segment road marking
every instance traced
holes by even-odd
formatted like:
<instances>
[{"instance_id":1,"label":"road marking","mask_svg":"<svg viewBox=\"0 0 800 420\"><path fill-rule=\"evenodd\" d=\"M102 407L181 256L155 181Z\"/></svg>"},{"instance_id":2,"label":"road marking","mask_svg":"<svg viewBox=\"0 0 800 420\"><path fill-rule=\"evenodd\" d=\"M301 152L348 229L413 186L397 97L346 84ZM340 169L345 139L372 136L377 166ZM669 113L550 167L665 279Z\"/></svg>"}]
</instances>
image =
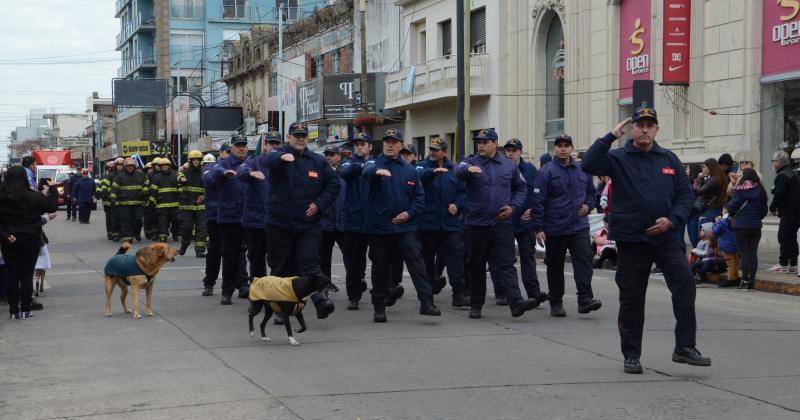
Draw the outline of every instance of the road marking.
<instances>
[{"instance_id":1,"label":"road marking","mask_svg":"<svg viewBox=\"0 0 800 420\"><path fill-rule=\"evenodd\" d=\"M93 270L89 271L85 271L65 272L56 272L52 271L48 272L47 276L67 275L90 274L98 274L103 273L100 271ZM191 267L162 267L161 270L175 270L196 269L205 269L205 266L193 266Z\"/></svg>"}]
</instances>

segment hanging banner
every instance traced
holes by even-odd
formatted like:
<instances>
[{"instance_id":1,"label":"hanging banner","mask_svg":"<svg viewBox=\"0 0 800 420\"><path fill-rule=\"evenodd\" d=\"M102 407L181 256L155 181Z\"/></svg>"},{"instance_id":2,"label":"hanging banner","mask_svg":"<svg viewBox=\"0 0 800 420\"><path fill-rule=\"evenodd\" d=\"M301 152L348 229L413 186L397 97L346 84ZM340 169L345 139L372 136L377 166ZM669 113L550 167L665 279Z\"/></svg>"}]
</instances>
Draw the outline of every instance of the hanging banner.
<instances>
[{"instance_id":1,"label":"hanging banner","mask_svg":"<svg viewBox=\"0 0 800 420\"><path fill-rule=\"evenodd\" d=\"M690 53L691 13L691 0L664 0L664 28L662 85L688 85L690 81Z\"/></svg>"},{"instance_id":2,"label":"hanging banner","mask_svg":"<svg viewBox=\"0 0 800 420\"><path fill-rule=\"evenodd\" d=\"M651 1L625 0L620 4L620 72L620 78L619 83L621 99L632 98L632 85L634 80L645 80L652 79L651 74Z\"/></svg>"},{"instance_id":3,"label":"hanging banner","mask_svg":"<svg viewBox=\"0 0 800 420\"><path fill-rule=\"evenodd\" d=\"M762 82L785 80L800 77L800 0L771 0L763 2L762 65Z\"/></svg>"}]
</instances>

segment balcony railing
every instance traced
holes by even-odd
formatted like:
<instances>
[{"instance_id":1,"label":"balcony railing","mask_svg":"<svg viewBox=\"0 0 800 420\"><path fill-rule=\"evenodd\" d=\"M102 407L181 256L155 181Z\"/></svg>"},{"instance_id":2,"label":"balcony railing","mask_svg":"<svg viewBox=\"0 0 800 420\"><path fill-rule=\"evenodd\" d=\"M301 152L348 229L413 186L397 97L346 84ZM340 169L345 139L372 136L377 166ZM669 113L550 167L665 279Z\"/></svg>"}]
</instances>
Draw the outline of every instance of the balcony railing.
<instances>
[{"instance_id":1,"label":"balcony railing","mask_svg":"<svg viewBox=\"0 0 800 420\"><path fill-rule=\"evenodd\" d=\"M115 12L115 17L118 18L125 7L129 2L130 4L130 0L118 0L116 1Z\"/></svg>"},{"instance_id":2,"label":"balcony railing","mask_svg":"<svg viewBox=\"0 0 800 420\"><path fill-rule=\"evenodd\" d=\"M140 30L149 29L155 30L155 16L145 16L141 13L134 16L132 20L124 23L122 30L116 37L118 50L133 34Z\"/></svg>"},{"instance_id":3,"label":"balcony railing","mask_svg":"<svg viewBox=\"0 0 800 420\"><path fill-rule=\"evenodd\" d=\"M196 20L204 18L204 7L202 6L179 4L172 4L170 7L170 17L178 19L194 19Z\"/></svg>"},{"instance_id":4,"label":"balcony railing","mask_svg":"<svg viewBox=\"0 0 800 420\"><path fill-rule=\"evenodd\" d=\"M117 75L118 77L123 78L127 77L134 72L145 67L156 67L156 57L153 53L147 52L139 52L133 57L123 61L122 66L118 68Z\"/></svg>"},{"instance_id":5,"label":"balcony railing","mask_svg":"<svg viewBox=\"0 0 800 420\"><path fill-rule=\"evenodd\" d=\"M457 76L458 62L455 56L434 59L414 66L414 76L409 84L410 67L387 75L386 82L386 108L390 109L424 103L445 98L455 98L457 94ZM470 96L482 96L489 95L491 91L491 57L487 54L471 55L470 68L471 76L470 80L471 88Z\"/></svg>"}]
</instances>

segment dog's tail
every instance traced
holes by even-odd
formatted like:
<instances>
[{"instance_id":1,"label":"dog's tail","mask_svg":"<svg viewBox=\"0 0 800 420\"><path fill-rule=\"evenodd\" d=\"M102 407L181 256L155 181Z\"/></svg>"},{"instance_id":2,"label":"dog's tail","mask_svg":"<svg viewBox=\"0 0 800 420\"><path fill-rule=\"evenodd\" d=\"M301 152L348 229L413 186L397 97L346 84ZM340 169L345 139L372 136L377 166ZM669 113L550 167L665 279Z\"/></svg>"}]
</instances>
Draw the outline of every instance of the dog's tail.
<instances>
[{"instance_id":1,"label":"dog's tail","mask_svg":"<svg viewBox=\"0 0 800 420\"><path fill-rule=\"evenodd\" d=\"M117 252L117 255L125 254L131 247L131 244L128 242L123 242Z\"/></svg>"}]
</instances>

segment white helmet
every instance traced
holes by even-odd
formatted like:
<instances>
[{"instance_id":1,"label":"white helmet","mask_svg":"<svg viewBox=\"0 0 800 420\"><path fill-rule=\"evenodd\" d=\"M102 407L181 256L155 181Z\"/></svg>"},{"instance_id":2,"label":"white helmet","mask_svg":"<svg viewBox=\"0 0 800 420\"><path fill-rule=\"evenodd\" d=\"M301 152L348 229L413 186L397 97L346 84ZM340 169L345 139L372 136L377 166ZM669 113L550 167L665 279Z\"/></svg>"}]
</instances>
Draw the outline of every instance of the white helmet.
<instances>
[{"instance_id":1,"label":"white helmet","mask_svg":"<svg viewBox=\"0 0 800 420\"><path fill-rule=\"evenodd\" d=\"M202 161L202 163L212 163L216 162L216 160L215 156L209 153L205 155L204 154Z\"/></svg>"}]
</instances>

